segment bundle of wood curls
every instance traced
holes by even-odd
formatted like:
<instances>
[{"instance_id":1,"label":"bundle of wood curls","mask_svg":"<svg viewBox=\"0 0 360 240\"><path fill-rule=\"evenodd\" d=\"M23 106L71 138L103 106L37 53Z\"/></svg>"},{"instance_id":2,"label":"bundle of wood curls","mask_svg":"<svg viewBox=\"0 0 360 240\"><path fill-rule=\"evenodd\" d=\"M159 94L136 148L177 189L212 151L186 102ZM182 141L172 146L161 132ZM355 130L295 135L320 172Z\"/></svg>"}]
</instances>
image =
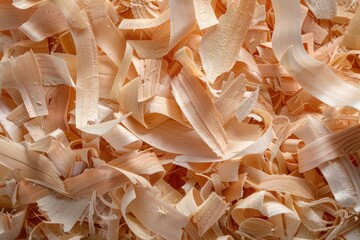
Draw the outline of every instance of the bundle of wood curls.
<instances>
[{"instance_id":1,"label":"bundle of wood curls","mask_svg":"<svg viewBox=\"0 0 360 240\"><path fill-rule=\"evenodd\" d=\"M0 208L0 239L111 239L223 240L254 239L340 239L355 240L360 238L360 80L360 2L355 0L81 0L0 0Z\"/></svg>"}]
</instances>

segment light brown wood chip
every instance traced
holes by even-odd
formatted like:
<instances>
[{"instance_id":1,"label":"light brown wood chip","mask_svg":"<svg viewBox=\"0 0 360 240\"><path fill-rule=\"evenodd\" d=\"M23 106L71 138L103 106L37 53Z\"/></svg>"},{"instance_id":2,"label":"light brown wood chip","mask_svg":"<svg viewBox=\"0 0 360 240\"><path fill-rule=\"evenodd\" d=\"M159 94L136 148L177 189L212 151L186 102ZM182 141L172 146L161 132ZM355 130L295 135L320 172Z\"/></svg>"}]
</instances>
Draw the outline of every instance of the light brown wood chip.
<instances>
[{"instance_id":1,"label":"light brown wood chip","mask_svg":"<svg viewBox=\"0 0 360 240\"><path fill-rule=\"evenodd\" d=\"M57 239L61 240L100 239L118 240L131 239L181 240L304 239L335 239L358 240L360 235L360 31L360 0L88 0L0 0L0 239Z\"/></svg>"}]
</instances>

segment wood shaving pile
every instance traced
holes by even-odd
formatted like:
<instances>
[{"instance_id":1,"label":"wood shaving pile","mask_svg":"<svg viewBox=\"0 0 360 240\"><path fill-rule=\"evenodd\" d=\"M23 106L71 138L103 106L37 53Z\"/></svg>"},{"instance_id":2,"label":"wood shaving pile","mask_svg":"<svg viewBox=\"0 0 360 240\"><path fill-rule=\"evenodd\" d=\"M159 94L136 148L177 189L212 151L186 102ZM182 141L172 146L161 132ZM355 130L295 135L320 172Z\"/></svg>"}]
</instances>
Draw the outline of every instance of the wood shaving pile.
<instances>
[{"instance_id":1,"label":"wood shaving pile","mask_svg":"<svg viewBox=\"0 0 360 240\"><path fill-rule=\"evenodd\" d=\"M83 0L0 0L0 205L0 239L111 239L225 240L250 239L360 239L360 57L360 0Z\"/></svg>"}]
</instances>

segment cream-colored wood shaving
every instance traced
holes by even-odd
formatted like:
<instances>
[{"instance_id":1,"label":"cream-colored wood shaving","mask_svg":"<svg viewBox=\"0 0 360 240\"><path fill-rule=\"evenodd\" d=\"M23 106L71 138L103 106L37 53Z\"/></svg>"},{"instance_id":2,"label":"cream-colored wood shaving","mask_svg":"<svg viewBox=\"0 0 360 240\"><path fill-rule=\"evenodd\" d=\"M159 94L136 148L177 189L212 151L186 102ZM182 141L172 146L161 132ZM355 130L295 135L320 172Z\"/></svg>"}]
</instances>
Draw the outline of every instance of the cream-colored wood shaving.
<instances>
[{"instance_id":1,"label":"cream-colored wood shaving","mask_svg":"<svg viewBox=\"0 0 360 240\"><path fill-rule=\"evenodd\" d=\"M29 151L23 146L8 139L2 137L0 138L1 146L0 153L1 159L0 157L1 164L14 171L18 171L25 179L29 179L39 184L50 188L60 192L65 192L64 186L62 180L59 178L58 173L53 165L48 158L41 154L33 151Z\"/></svg>"},{"instance_id":2,"label":"cream-colored wood shaving","mask_svg":"<svg viewBox=\"0 0 360 240\"><path fill-rule=\"evenodd\" d=\"M58 0L0 0L0 239L109 239L206 240L279 239L359 239L360 218L360 88L359 31L360 1L356 0Z\"/></svg>"},{"instance_id":3,"label":"cream-colored wood shaving","mask_svg":"<svg viewBox=\"0 0 360 240\"><path fill-rule=\"evenodd\" d=\"M140 78L142 85L138 89L138 102L143 102L153 97L158 91L159 86L160 82L160 76L162 60L161 58L157 59L144 59L140 60L141 64L140 65Z\"/></svg>"},{"instance_id":4,"label":"cream-colored wood shaving","mask_svg":"<svg viewBox=\"0 0 360 240\"><path fill-rule=\"evenodd\" d=\"M0 230L1 238L4 239L16 239L19 235L22 229L22 227L26 218L27 209L25 208L15 213L11 213L11 214L3 212L1 212L0 219Z\"/></svg>"},{"instance_id":5,"label":"cream-colored wood shaving","mask_svg":"<svg viewBox=\"0 0 360 240\"><path fill-rule=\"evenodd\" d=\"M224 213L227 207L227 204L221 199L219 195L218 195L214 192L211 193L211 194L206 200L193 215L193 220L196 224L199 232L199 236L202 236Z\"/></svg>"},{"instance_id":6,"label":"cream-colored wood shaving","mask_svg":"<svg viewBox=\"0 0 360 240\"><path fill-rule=\"evenodd\" d=\"M236 62L236 58L248 31L255 8L255 1L245 1L232 1L228 8L227 12L219 18L219 24L207 30L201 42L200 49L201 60L206 74L210 81L214 82L219 75L230 70Z\"/></svg>"},{"instance_id":7,"label":"cream-colored wood shaving","mask_svg":"<svg viewBox=\"0 0 360 240\"><path fill-rule=\"evenodd\" d=\"M40 210L46 213L51 222L56 223L62 224L65 232L69 232L72 229L76 222L82 215L89 205L88 199L84 198L77 200L72 199L64 196L60 196L53 193L40 199L36 201L38 205Z\"/></svg>"},{"instance_id":8,"label":"cream-colored wood shaving","mask_svg":"<svg viewBox=\"0 0 360 240\"><path fill-rule=\"evenodd\" d=\"M299 168L300 171L305 171L318 166L322 163L327 161L341 156L345 156L351 153L359 151L358 132L358 126L354 126L339 132L326 136L319 138L299 151L299 160L305 165L300 165ZM321 156L316 154L321 152Z\"/></svg>"},{"instance_id":9,"label":"cream-colored wood shaving","mask_svg":"<svg viewBox=\"0 0 360 240\"><path fill-rule=\"evenodd\" d=\"M306 15L304 22L301 29L305 33L310 33L310 32L314 34L314 42L318 44L324 43L323 42L326 37L327 37L328 33L325 29L324 29L316 22L314 20L310 15Z\"/></svg>"},{"instance_id":10,"label":"cream-colored wood shaving","mask_svg":"<svg viewBox=\"0 0 360 240\"><path fill-rule=\"evenodd\" d=\"M46 1L41 3L35 13L24 23L18 29L25 34L33 41L38 42L51 36L68 30L68 25L65 18L62 14L53 3Z\"/></svg>"},{"instance_id":11,"label":"cream-colored wood shaving","mask_svg":"<svg viewBox=\"0 0 360 240\"><path fill-rule=\"evenodd\" d=\"M274 31L273 43L274 47L274 53L288 72L304 87L304 89L324 102L332 106L350 106L360 109L359 101L356 100L360 90L360 88L351 85L344 82L332 72L328 66L313 59L305 52L301 42L300 33L301 22L300 21L300 6L294 1L287 2L285 7L281 5L281 1L273 1L276 3L275 8L279 15L279 25ZM324 85L333 90L330 90L313 86L311 85L321 84L322 80ZM334 99L332 94L336 95L341 98ZM297 13L296 19L290 12ZM315 81L310 81L311 77L317 80ZM324 82L325 76L328 80ZM291 24L287 23L292 20Z\"/></svg>"},{"instance_id":12,"label":"cream-colored wood shaving","mask_svg":"<svg viewBox=\"0 0 360 240\"><path fill-rule=\"evenodd\" d=\"M358 9L357 11L353 17L350 21L348 26L344 35L344 39L342 45L346 47L346 48L359 50L360 48L359 30L360 18L360 12Z\"/></svg>"},{"instance_id":13,"label":"cream-colored wood shaving","mask_svg":"<svg viewBox=\"0 0 360 240\"><path fill-rule=\"evenodd\" d=\"M72 79L68 69L67 70L66 62L62 59L53 55L44 54L38 53L39 54L35 54L38 65L42 76L43 84L46 86L67 85L68 86L74 87L75 85Z\"/></svg>"},{"instance_id":14,"label":"cream-colored wood shaving","mask_svg":"<svg viewBox=\"0 0 360 240\"><path fill-rule=\"evenodd\" d=\"M246 84L247 79L246 81L245 75L240 75L236 78L229 78L226 82L222 88L222 91L220 96L216 103L216 106L222 117L222 119L225 125L232 117L234 117L236 111L239 106L239 102L242 100L244 92L244 88Z\"/></svg>"},{"instance_id":15,"label":"cream-colored wood shaving","mask_svg":"<svg viewBox=\"0 0 360 240\"><path fill-rule=\"evenodd\" d=\"M13 79L16 81L18 89L22 97L30 117L43 116L48 114L47 106L45 100L45 92L44 88L42 84L42 77L37 64L35 56L33 52L28 52L16 58L11 62L12 66Z\"/></svg>"},{"instance_id":16,"label":"cream-colored wood shaving","mask_svg":"<svg viewBox=\"0 0 360 240\"><path fill-rule=\"evenodd\" d=\"M218 24L218 21L214 12L211 1L207 0L194 0L194 6L197 23L198 23L200 30L202 30Z\"/></svg>"},{"instance_id":17,"label":"cream-colored wood shaving","mask_svg":"<svg viewBox=\"0 0 360 240\"><path fill-rule=\"evenodd\" d=\"M228 141L225 131L222 126L222 120L220 114L205 92L202 88L198 80L185 69L172 82L172 88L174 96L177 102L185 115L194 128L209 146L219 155L224 154Z\"/></svg>"},{"instance_id":18,"label":"cream-colored wood shaving","mask_svg":"<svg viewBox=\"0 0 360 240\"><path fill-rule=\"evenodd\" d=\"M187 217L165 202L161 199L157 198L154 199L152 195L148 191L138 188L135 191L137 196L140 196L134 200L131 204L128 209L137 217L139 221L149 228L154 232L167 239L181 239L181 228L185 226L188 220Z\"/></svg>"},{"instance_id":19,"label":"cream-colored wood shaving","mask_svg":"<svg viewBox=\"0 0 360 240\"><path fill-rule=\"evenodd\" d=\"M2 19L2 20L0 24L0 28L3 32L3 30L15 29L19 27L29 19L36 10L35 8L26 9L22 10L17 8L12 5L12 1L2 1L0 7L0 12Z\"/></svg>"},{"instance_id":20,"label":"cream-colored wood shaving","mask_svg":"<svg viewBox=\"0 0 360 240\"><path fill-rule=\"evenodd\" d=\"M336 15L337 6L336 4L336 0L328 0L330 1L324 0L306 0L305 2L310 9L318 19L330 19Z\"/></svg>"},{"instance_id":21,"label":"cream-colored wood shaving","mask_svg":"<svg viewBox=\"0 0 360 240\"><path fill-rule=\"evenodd\" d=\"M106 9L105 1L100 0L98 1L93 1L89 2L86 9L93 33L97 44L107 55L117 66L120 66L124 53L125 49L125 40L122 32L119 32L112 22L107 14Z\"/></svg>"}]
</instances>

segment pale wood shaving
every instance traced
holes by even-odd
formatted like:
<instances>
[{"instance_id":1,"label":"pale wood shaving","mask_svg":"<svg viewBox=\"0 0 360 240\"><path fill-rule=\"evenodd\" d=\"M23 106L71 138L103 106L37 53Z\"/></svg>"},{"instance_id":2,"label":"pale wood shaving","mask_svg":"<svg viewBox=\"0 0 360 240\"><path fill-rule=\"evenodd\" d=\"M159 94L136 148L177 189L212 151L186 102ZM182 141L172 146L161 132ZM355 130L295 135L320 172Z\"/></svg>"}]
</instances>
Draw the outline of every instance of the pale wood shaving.
<instances>
[{"instance_id":1,"label":"pale wood shaving","mask_svg":"<svg viewBox=\"0 0 360 240\"><path fill-rule=\"evenodd\" d=\"M89 205L89 201L85 198L77 200L71 199L64 196L59 196L55 194L51 194L36 201L41 211L45 212L51 222L56 223L62 224L64 227L64 232L68 232L72 229L76 222L87 208Z\"/></svg>"},{"instance_id":2,"label":"pale wood shaving","mask_svg":"<svg viewBox=\"0 0 360 240\"><path fill-rule=\"evenodd\" d=\"M351 19L349 23L349 25L344 35L344 39L342 45L350 49L354 49L359 50L360 48L359 30L360 18L360 12L358 9Z\"/></svg>"},{"instance_id":3,"label":"pale wood shaving","mask_svg":"<svg viewBox=\"0 0 360 240\"><path fill-rule=\"evenodd\" d=\"M18 29L25 34L33 41L38 42L43 40L50 36L69 30L68 25L66 20L62 14L54 4L50 2L44 1L46 2L41 3L35 13L24 23Z\"/></svg>"},{"instance_id":4,"label":"pale wood shaving","mask_svg":"<svg viewBox=\"0 0 360 240\"><path fill-rule=\"evenodd\" d=\"M177 76L179 77L173 79L172 84L172 89L176 100L185 115L194 128L209 146L219 155L223 154L227 146L228 140L224 129L221 127L222 121L220 114L215 107L202 88L199 82L185 70Z\"/></svg>"},{"instance_id":5,"label":"pale wood shaving","mask_svg":"<svg viewBox=\"0 0 360 240\"><path fill-rule=\"evenodd\" d=\"M211 82L214 82L219 75L230 70L236 62L236 58L244 40L252 19L252 16L255 9L255 1L240 1L240 3L236 1L231 1L231 2L226 13L219 18L219 24L207 31L204 36L200 46L200 53L203 66L207 76ZM223 39L220 42L219 39Z\"/></svg>"},{"instance_id":6,"label":"pale wood shaving","mask_svg":"<svg viewBox=\"0 0 360 240\"><path fill-rule=\"evenodd\" d=\"M306 0L306 4L318 19L330 19L336 15L337 6L336 4L336 0L331 0L327 1L323 0Z\"/></svg>"},{"instance_id":7,"label":"pale wood shaving","mask_svg":"<svg viewBox=\"0 0 360 240\"><path fill-rule=\"evenodd\" d=\"M13 77L17 83L18 89L22 97L27 110L30 117L43 116L48 114L47 106L45 100L45 91L42 85L42 77L37 64L35 56L32 52L28 52L23 55L16 58L12 63L12 69Z\"/></svg>"},{"instance_id":8,"label":"pale wood shaving","mask_svg":"<svg viewBox=\"0 0 360 240\"><path fill-rule=\"evenodd\" d=\"M219 23L217 19L211 4L212 4L211 1L207 0L194 0L194 6L196 18L200 30L206 29Z\"/></svg>"},{"instance_id":9,"label":"pale wood shaving","mask_svg":"<svg viewBox=\"0 0 360 240\"><path fill-rule=\"evenodd\" d=\"M360 65L359 32L360 0L64 0L1 0L0 8L0 239L49 239L70 240L93 239L222 240L263 239L359 239L360 185Z\"/></svg>"}]
</instances>

